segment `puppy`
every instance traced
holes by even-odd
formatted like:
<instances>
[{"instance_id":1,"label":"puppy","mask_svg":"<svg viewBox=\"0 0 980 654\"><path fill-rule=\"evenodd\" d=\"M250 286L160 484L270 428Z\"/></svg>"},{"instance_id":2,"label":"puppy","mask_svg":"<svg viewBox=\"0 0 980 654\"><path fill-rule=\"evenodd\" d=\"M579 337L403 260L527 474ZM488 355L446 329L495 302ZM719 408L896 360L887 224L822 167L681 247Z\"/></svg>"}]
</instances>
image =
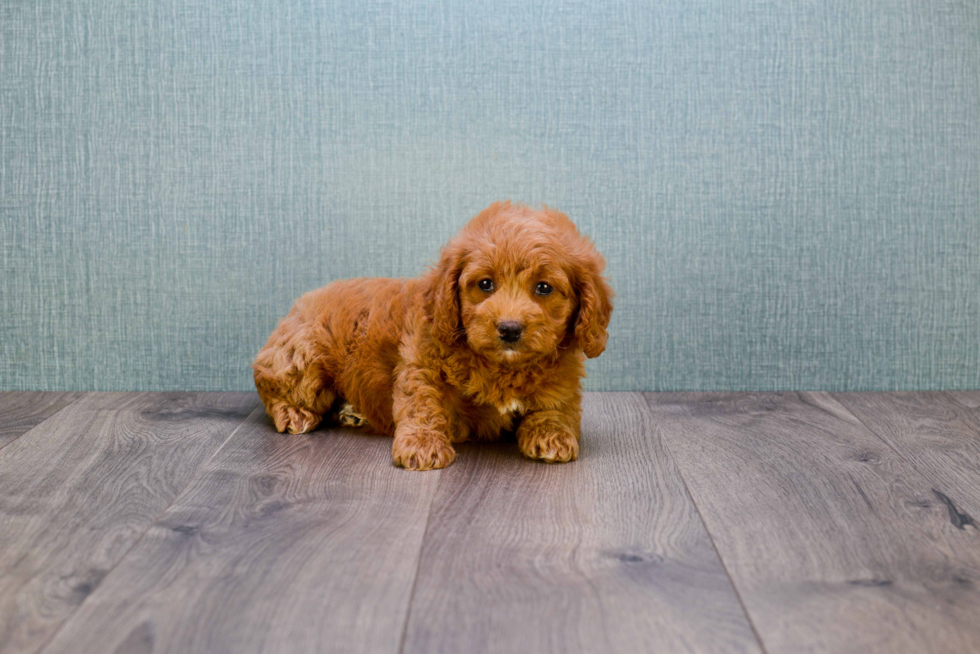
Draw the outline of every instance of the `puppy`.
<instances>
[{"instance_id":1,"label":"puppy","mask_svg":"<svg viewBox=\"0 0 980 654\"><path fill-rule=\"evenodd\" d=\"M443 248L438 265L418 279L361 279L338 281L302 296L275 329L253 364L256 388L278 432L305 433L314 429L325 415L335 411L342 424L365 427L393 437L393 462L411 471L443 468L455 460L454 443L471 439L492 439L513 431L523 455L549 462L575 461L579 453L581 388L585 357L596 358L605 349L613 292L603 275L604 259L563 213L546 208L540 211L507 202L494 204L477 215Z\"/></svg>"}]
</instances>

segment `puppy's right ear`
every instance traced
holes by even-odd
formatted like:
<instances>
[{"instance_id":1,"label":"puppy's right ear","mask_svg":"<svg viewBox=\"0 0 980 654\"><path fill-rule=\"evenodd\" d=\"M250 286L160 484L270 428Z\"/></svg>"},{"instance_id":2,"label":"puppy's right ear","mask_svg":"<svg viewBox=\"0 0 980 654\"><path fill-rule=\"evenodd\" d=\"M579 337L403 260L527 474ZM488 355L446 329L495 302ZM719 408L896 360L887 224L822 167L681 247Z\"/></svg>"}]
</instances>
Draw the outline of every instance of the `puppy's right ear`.
<instances>
[{"instance_id":1,"label":"puppy's right ear","mask_svg":"<svg viewBox=\"0 0 980 654\"><path fill-rule=\"evenodd\" d=\"M458 241L451 241L442 251L439 263L429 276L430 282L425 292L425 301L427 313L431 320L432 331L436 338L445 343L454 343L465 335L462 327L458 291L458 283L464 264L464 249Z\"/></svg>"}]
</instances>

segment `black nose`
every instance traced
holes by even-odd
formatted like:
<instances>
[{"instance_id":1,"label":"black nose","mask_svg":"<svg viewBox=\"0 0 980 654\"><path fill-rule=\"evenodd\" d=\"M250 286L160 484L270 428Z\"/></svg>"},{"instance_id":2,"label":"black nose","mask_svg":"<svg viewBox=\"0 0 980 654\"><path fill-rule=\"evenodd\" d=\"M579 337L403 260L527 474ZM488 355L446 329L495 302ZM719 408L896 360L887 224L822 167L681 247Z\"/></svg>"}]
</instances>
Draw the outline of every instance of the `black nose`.
<instances>
[{"instance_id":1,"label":"black nose","mask_svg":"<svg viewBox=\"0 0 980 654\"><path fill-rule=\"evenodd\" d=\"M498 333L501 340L508 343L514 343L520 339L523 329L522 325L518 322L514 321L504 321L497 324Z\"/></svg>"}]
</instances>

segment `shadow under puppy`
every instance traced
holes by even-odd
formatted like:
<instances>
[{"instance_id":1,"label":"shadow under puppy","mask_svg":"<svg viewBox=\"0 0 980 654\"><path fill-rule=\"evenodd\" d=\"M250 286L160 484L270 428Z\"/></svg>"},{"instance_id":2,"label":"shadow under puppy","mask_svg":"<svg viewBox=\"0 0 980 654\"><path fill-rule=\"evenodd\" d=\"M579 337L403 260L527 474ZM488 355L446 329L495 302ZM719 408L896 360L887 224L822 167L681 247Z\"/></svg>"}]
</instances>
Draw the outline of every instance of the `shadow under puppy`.
<instances>
[{"instance_id":1,"label":"shadow under puppy","mask_svg":"<svg viewBox=\"0 0 980 654\"><path fill-rule=\"evenodd\" d=\"M581 414L581 386L585 357L598 357L605 347L614 293L602 275L605 260L564 214L546 207L540 211L507 202L493 204L473 218L443 249L438 265L420 278L403 280L377 278L339 281L301 296L273 332L253 364L256 388L279 433L309 433L337 406L342 424L362 426L394 437L393 462L410 470L445 468L456 458L452 443L474 438L491 439L513 429L522 454L549 462L567 462L578 457Z\"/></svg>"}]
</instances>

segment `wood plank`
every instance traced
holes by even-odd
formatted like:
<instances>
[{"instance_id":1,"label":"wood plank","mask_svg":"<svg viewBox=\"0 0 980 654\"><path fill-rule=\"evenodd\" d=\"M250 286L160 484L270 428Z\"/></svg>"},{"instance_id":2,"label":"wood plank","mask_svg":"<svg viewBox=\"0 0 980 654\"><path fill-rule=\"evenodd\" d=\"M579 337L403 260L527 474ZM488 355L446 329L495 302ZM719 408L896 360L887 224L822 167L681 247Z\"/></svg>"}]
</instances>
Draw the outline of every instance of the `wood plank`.
<instances>
[{"instance_id":1,"label":"wood plank","mask_svg":"<svg viewBox=\"0 0 980 654\"><path fill-rule=\"evenodd\" d=\"M115 394L87 394L0 450L0 652L33 652L39 649L99 584L155 519L183 489L203 463L258 404L255 393Z\"/></svg>"},{"instance_id":2,"label":"wood plank","mask_svg":"<svg viewBox=\"0 0 980 654\"><path fill-rule=\"evenodd\" d=\"M606 393L585 395L581 457L577 462L556 466L523 459L514 443L465 445L454 465L444 470L428 529L406 634L404 652L528 652L759 651L752 630L675 468L649 420L649 412L640 394Z\"/></svg>"},{"instance_id":3,"label":"wood plank","mask_svg":"<svg viewBox=\"0 0 980 654\"><path fill-rule=\"evenodd\" d=\"M973 391L946 391L945 394L965 406L976 409L976 408L980 408L980 390Z\"/></svg>"},{"instance_id":4,"label":"wood plank","mask_svg":"<svg viewBox=\"0 0 980 654\"><path fill-rule=\"evenodd\" d=\"M398 652L428 513L441 472L411 473L391 465L391 439L338 429L293 436L277 434L260 407L99 587L44 652L235 652Z\"/></svg>"},{"instance_id":5,"label":"wood plank","mask_svg":"<svg viewBox=\"0 0 980 654\"><path fill-rule=\"evenodd\" d=\"M62 409L81 395L80 393L66 392L24 392L8 391L0 393L0 449Z\"/></svg>"},{"instance_id":6,"label":"wood plank","mask_svg":"<svg viewBox=\"0 0 980 654\"><path fill-rule=\"evenodd\" d=\"M976 518L976 526L980 526L980 410L972 408L942 392L916 392L912 393L843 393L832 395L867 427L914 466L916 470L933 483L933 500L947 507L951 516L965 528Z\"/></svg>"},{"instance_id":7,"label":"wood plank","mask_svg":"<svg viewBox=\"0 0 980 654\"><path fill-rule=\"evenodd\" d=\"M980 579L980 540L975 529L962 529L952 525L946 508L935 501L931 483L826 393L694 394L647 394L651 409L766 650L771 654L790 652L980 652L980 598L975 588Z\"/></svg>"}]
</instances>

